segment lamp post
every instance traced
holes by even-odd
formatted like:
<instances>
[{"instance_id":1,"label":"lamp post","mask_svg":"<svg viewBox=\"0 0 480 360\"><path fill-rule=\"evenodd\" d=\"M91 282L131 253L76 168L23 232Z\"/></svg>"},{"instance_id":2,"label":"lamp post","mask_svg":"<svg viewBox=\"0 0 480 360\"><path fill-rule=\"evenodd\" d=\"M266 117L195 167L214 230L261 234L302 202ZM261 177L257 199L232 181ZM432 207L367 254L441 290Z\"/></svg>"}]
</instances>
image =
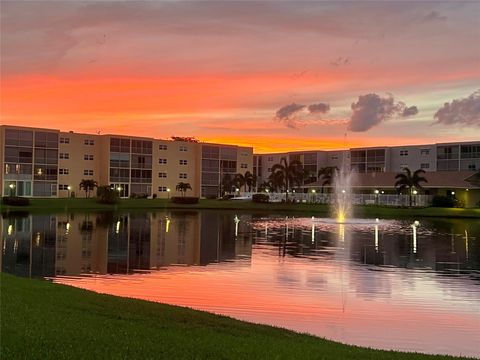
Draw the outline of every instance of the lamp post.
<instances>
[{"instance_id":1,"label":"lamp post","mask_svg":"<svg viewBox=\"0 0 480 360\"><path fill-rule=\"evenodd\" d=\"M312 203L315 203L316 190L314 189L312 189L311 193L312 191Z\"/></svg>"},{"instance_id":2,"label":"lamp post","mask_svg":"<svg viewBox=\"0 0 480 360\"><path fill-rule=\"evenodd\" d=\"M379 191L380 190L376 189L374 190L375 198L375 204L378 205Z\"/></svg>"},{"instance_id":3,"label":"lamp post","mask_svg":"<svg viewBox=\"0 0 480 360\"><path fill-rule=\"evenodd\" d=\"M10 196L15 196L15 185L16 184L12 183L9 185L10 191Z\"/></svg>"},{"instance_id":4,"label":"lamp post","mask_svg":"<svg viewBox=\"0 0 480 360\"><path fill-rule=\"evenodd\" d=\"M121 195L122 187L120 186L119 185L116 189L118 193L118 196L121 197Z\"/></svg>"},{"instance_id":5,"label":"lamp post","mask_svg":"<svg viewBox=\"0 0 480 360\"><path fill-rule=\"evenodd\" d=\"M170 199L170 193L171 189L169 188L167 188L167 199Z\"/></svg>"},{"instance_id":6,"label":"lamp post","mask_svg":"<svg viewBox=\"0 0 480 360\"><path fill-rule=\"evenodd\" d=\"M71 186L69 185L67 186L68 194L68 198L70 198L70 196Z\"/></svg>"}]
</instances>

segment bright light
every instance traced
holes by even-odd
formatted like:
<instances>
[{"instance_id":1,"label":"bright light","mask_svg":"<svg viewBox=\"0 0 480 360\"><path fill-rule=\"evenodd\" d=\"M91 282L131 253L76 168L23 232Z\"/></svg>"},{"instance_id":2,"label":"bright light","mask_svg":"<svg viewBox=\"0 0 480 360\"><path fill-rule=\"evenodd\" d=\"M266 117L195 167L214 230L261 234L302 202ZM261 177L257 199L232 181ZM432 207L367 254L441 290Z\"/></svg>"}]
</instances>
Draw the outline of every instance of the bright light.
<instances>
[{"instance_id":1,"label":"bright light","mask_svg":"<svg viewBox=\"0 0 480 360\"><path fill-rule=\"evenodd\" d=\"M450 193L453 195L455 195L455 192L453 191Z\"/></svg>"},{"instance_id":2,"label":"bright light","mask_svg":"<svg viewBox=\"0 0 480 360\"><path fill-rule=\"evenodd\" d=\"M71 185L67 186L67 190L71 191L69 190L71 190L71 186L69 186Z\"/></svg>"},{"instance_id":3,"label":"bright light","mask_svg":"<svg viewBox=\"0 0 480 360\"><path fill-rule=\"evenodd\" d=\"M416 195L418 194L418 191L417 190L413 190L413 194Z\"/></svg>"},{"instance_id":4,"label":"bright light","mask_svg":"<svg viewBox=\"0 0 480 360\"><path fill-rule=\"evenodd\" d=\"M315 189L314 189L312 189L312 193L314 193L315 195L316 191Z\"/></svg>"},{"instance_id":5,"label":"bright light","mask_svg":"<svg viewBox=\"0 0 480 360\"><path fill-rule=\"evenodd\" d=\"M384 191L382 189L381 194L384 194Z\"/></svg>"},{"instance_id":6,"label":"bright light","mask_svg":"<svg viewBox=\"0 0 480 360\"><path fill-rule=\"evenodd\" d=\"M120 230L120 228L121 222L119 221L117 221L115 230L116 234L119 234Z\"/></svg>"},{"instance_id":7,"label":"bright light","mask_svg":"<svg viewBox=\"0 0 480 360\"><path fill-rule=\"evenodd\" d=\"M264 190L267 192L265 193L269 193L269 189Z\"/></svg>"},{"instance_id":8,"label":"bright light","mask_svg":"<svg viewBox=\"0 0 480 360\"><path fill-rule=\"evenodd\" d=\"M170 192L172 190L169 188L167 188L167 192Z\"/></svg>"},{"instance_id":9,"label":"bright light","mask_svg":"<svg viewBox=\"0 0 480 360\"><path fill-rule=\"evenodd\" d=\"M414 221L414 226L418 227L420 225L419 221Z\"/></svg>"},{"instance_id":10,"label":"bright light","mask_svg":"<svg viewBox=\"0 0 480 360\"><path fill-rule=\"evenodd\" d=\"M468 187L466 190L467 191L469 191Z\"/></svg>"},{"instance_id":11,"label":"bright light","mask_svg":"<svg viewBox=\"0 0 480 360\"><path fill-rule=\"evenodd\" d=\"M122 187L118 186L116 190L120 192L122 189Z\"/></svg>"},{"instance_id":12,"label":"bright light","mask_svg":"<svg viewBox=\"0 0 480 360\"><path fill-rule=\"evenodd\" d=\"M8 235L12 235L13 233L13 225L10 224L8 227L7 232Z\"/></svg>"},{"instance_id":13,"label":"bright light","mask_svg":"<svg viewBox=\"0 0 480 360\"><path fill-rule=\"evenodd\" d=\"M166 221L166 233L170 232L169 231L170 225L170 221L171 221L167 216Z\"/></svg>"},{"instance_id":14,"label":"bright light","mask_svg":"<svg viewBox=\"0 0 480 360\"><path fill-rule=\"evenodd\" d=\"M66 235L68 235L70 230L71 225L70 224L68 221L66 224Z\"/></svg>"},{"instance_id":15,"label":"bright light","mask_svg":"<svg viewBox=\"0 0 480 360\"><path fill-rule=\"evenodd\" d=\"M11 189L15 188L15 183L14 185L13 183L9 185L10 190Z\"/></svg>"},{"instance_id":16,"label":"bright light","mask_svg":"<svg viewBox=\"0 0 480 360\"><path fill-rule=\"evenodd\" d=\"M343 192L345 195L346 191L347 190L342 190L342 194Z\"/></svg>"},{"instance_id":17,"label":"bright light","mask_svg":"<svg viewBox=\"0 0 480 360\"><path fill-rule=\"evenodd\" d=\"M42 173L43 173L41 168L40 167L37 171L37 175L42 175Z\"/></svg>"},{"instance_id":18,"label":"bright light","mask_svg":"<svg viewBox=\"0 0 480 360\"><path fill-rule=\"evenodd\" d=\"M379 190L375 189L377 190L374 190L374 193L378 195L379 194Z\"/></svg>"},{"instance_id":19,"label":"bright light","mask_svg":"<svg viewBox=\"0 0 480 360\"><path fill-rule=\"evenodd\" d=\"M236 188L235 191L238 192L241 190L238 188Z\"/></svg>"}]
</instances>

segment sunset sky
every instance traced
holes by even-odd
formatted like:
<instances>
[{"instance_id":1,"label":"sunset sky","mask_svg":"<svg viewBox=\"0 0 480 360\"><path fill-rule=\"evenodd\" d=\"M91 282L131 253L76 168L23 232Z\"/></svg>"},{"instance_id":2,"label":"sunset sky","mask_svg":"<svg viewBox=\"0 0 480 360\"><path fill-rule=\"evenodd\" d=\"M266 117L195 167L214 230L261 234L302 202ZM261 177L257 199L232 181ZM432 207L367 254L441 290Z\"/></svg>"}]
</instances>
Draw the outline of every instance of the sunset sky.
<instances>
[{"instance_id":1,"label":"sunset sky","mask_svg":"<svg viewBox=\"0 0 480 360\"><path fill-rule=\"evenodd\" d=\"M166 138L173 136L194 136L203 141L253 146L256 152L314 149L337 149L347 147L480 140L480 2L386 1L289 2L211 1L182 2L178 1L36 1L1 1L1 124L45 127L91 133L111 133Z\"/></svg>"}]
</instances>

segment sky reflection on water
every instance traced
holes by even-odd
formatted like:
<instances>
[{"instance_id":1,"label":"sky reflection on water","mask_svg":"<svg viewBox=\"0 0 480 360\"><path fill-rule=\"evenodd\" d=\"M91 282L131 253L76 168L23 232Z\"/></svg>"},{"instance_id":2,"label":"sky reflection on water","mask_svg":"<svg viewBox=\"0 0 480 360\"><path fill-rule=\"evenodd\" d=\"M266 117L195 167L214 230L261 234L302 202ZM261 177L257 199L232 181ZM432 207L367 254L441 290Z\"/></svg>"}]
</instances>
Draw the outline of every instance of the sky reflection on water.
<instances>
[{"instance_id":1,"label":"sky reflection on water","mask_svg":"<svg viewBox=\"0 0 480 360\"><path fill-rule=\"evenodd\" d=\"M281 326L348 343L389 349L480 356L480 268L479 223L467 220L422 221L417 230L417 244L413 243L411 221L379 221L377 236L373 222L341 225L319 219L243 214L238 214L239 223L236 230L235 213L209 211L103 215L87 214L3 218L2 270L26 276L45 276L59 282L100 292L192 307L227 315L244 320Z\"/></svg>"}]
</instances>

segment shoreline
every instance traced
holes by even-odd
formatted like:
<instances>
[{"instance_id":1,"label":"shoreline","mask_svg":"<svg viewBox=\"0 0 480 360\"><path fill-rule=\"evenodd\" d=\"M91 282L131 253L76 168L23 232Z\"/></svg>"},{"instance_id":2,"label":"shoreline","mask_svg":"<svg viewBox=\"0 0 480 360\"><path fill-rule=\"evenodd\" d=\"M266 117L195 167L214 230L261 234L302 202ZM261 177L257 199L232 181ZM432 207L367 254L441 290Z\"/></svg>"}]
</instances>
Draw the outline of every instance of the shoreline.
<instances>
[{"instance_id":1,"label":"shoreline","mask_svg":"<svg viewBox=\"0 0 480 360\"><path fill-rule=\"evenodd\" d=\"M1 205L0 210L1 214L18 212L39 213L71 212L124 211L173 210L228 210L279 213L298 213L310 216L330 216L329 205L320 204L254 203L250 201L215 200L202 199L196 204L175 204L166 199L122 199L115 205L98 204L94 198L56 198L54 199L30 199L30 206L13 206ZM403 218L426 217L469 218L480 218L480 208L440 208L436 207L420 208L395 208L372 205L354 206L354 213L356 218Z\"/></svg>"}]
</instances>

